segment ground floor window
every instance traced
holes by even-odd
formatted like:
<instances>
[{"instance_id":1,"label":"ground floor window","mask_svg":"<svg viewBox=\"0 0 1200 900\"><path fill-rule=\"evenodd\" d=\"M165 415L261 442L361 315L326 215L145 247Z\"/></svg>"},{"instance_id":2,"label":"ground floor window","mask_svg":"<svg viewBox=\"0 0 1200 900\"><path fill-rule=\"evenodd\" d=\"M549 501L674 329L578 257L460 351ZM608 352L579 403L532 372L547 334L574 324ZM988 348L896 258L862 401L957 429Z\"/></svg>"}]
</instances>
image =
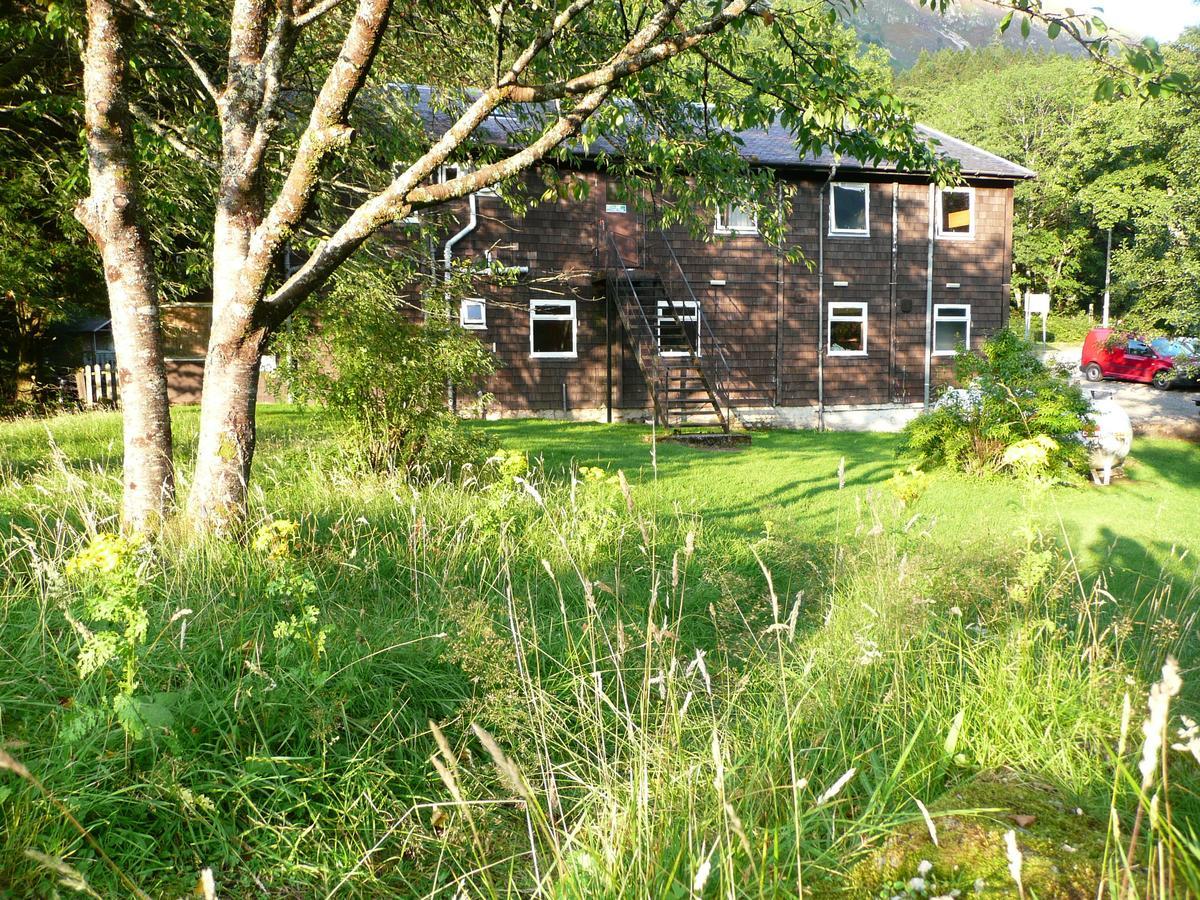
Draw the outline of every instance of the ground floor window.
<instances>
[{"instance_id":1,"label":"ground floor window","mask_svg":"<svg viewBox=\"0 0 1200 900\"><path fill-rule=\"evenodd\" d=\"M460 323L464 328L481 330L486 328L486 302L479 298L468 298L461 301L460 310Z\"/></svg>"},{"instance_id":2,"label":"ground floor window","mask_svg":"<svg viewBox=\"0 0 1200 900\"><path fill-rule=\"evenodd\" d=\"M867 355L867 327L868 311L866 303L830 303L828 310L828 355L863 356Z\"/></svg>"},{"instance_id":3,"label":"ground floor window","mask_svg":"<svg viewBox=\"0 0 1200 900\"><path fill-rule=\"evenodd\" d=\"M933 341L933 355L953 355L960 346L970 347L970 333L971 313L969 305L953 304L936 304L934 308Z\"/></svg>"},{"instance_id":4,"label":"ground floor window","mask_svg":"<svg viewBox=\"0 0 1200 900\"><path fill-rule=\"evenodd\" d=\"M577 346L576 323L576 300L531 300L530 305L530 326L531 356L537 358L568 358L576 356Z\"/></svg>"},{"instance_id":5,"label":"ground floor window","mask_svg":"<svg viewBox=\"0 0 1200 900\"><path fill-rule=\"evenodd\" d=\"M690 349L699 354L699 315L698 304L694 301L679 301L659 300L657 307L657 336L660 355L686 355Z\"/></svg>"}]
</instances>

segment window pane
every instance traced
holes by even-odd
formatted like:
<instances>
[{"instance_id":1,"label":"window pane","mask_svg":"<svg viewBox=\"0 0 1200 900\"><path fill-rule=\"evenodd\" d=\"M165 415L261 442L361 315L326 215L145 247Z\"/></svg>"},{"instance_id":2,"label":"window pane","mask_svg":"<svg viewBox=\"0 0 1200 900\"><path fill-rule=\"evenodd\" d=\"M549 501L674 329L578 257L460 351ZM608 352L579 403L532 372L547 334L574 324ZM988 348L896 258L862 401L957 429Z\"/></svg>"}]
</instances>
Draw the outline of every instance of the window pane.
<instances>
[{"instance_id":1,"label":"window pane","mask_svg":"<svg viewBox=\"0 0 1200 900\"><path fill-rule=\"evenodd\" d=\"M830 324L830 338L831 342L830 349L834 351L855 351L860 352L864 350L864 342L863 337L864 323L858 322L835 321Z\"/></svg>"},{"instance_id":2,"label":"window pane","mask_svg":"<svg viewBox=\"0 0 1200 900\"><path fill-rule=\"evenodd\" d=\"M967 333L967 323L963 321L948 321L943 320L935 322L934 351L942 351L951 352L956 350L959 345L965 345Z\"/></svg>"},{"instance_id":3,"label":"window pane","mask_svg":"<svg viewBox=\"0 0 1200 900\"><path fill-rule=\"evenodd\" d=\"M535 318L532 323L533 337L533 353L573 353L573 337L574 323L569 320L547 320Z\"/></svg>"},{"instance_id":4,"label":"window pane","mask_svg":"<svg viewBox=\"0 0 1200 900\"><path fill-rule=\"evenodd\" d=\"M572 316L572 311L571 306L567 304L539 303L533 309L535 316Z\"/></svg>"},{"instance_id":5,"label":"window pane","mask_svg":"<svg viewBox=\"0 0 1200 900\"><path fill-rule=\"evenodd\" d=\"M736 206L728 206L724 212L724 227L730 230L743 231L756 231L756 222L751 212Z\"/></svg>"},{"instance_id":6,"label":"window pane","mask_svg":"<svg viewBox=\"0 0 1200 900\"><path fill-rule=\"evenodd\" d=\"M942 233L959 234L966 234L971 232L971 193L964 191L942 191L942 216L941 229Z\"/></svg>"},{"instance_id":7,"label":"window pane","mask_svg":"<svg viewBox=\"0 0 1200 900\"><path fill-rule=\"evenodd\" d=\"M866 190L861 188L839 185L834 185L833 189L834 219L834 231L854 231L865 232L867 228Z\"/></svg>"},{"instance_id":8,"label":"window pane","mask_svg":"<svg viewBox=\"0 0 1200 900\"><path fill-rule=\"evenodd\" d=\"M863 318L865 314L863 308L858 306L847 306L831 305L830 310L831 317L838 318L852 317L858 319Z\"/></svg>"}]
</instances>

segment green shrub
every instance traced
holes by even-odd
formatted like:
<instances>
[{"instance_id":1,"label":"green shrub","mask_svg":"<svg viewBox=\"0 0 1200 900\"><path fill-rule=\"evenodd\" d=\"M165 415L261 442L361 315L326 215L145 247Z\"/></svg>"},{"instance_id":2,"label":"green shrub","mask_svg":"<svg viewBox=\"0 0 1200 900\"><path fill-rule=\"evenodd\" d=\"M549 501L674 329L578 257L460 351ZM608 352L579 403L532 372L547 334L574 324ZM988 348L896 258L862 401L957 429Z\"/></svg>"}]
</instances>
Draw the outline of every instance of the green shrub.
<instances>
[{"instance_id":1,"label":"green shrub","mask_svg":"<svg viewBox=\"0 0 1200 900\"><path fill-rule=\"evenodd\" d=\"M381 266L365 267L339 279L317 307L315 321L296 322L277 338L273 347L283 361L275 378L296 402L313 405L346 432L354 462L375 471L403 471L411 476L428 477L483 463L493 446L482 434L461 428L459 417L447 406L447 386L470 390L494 370L492 355L478 340L464 332L444 311L448 302L439 285L430 301L431 311L420 323L409 320L398 307L406 278Z\"/></svg>"},{"instance_id":2,"label":"green shrub","mask_svg":"<svg viewBox=\"0 0 1200 900\"><path fill-rule=\"evenodd\" d=\"M1001 331L984 343L981 355L962 351L955 360L957 380L967 388L947 388L933 409L922 414L905 428L903 449L917 456L923 468L946 466L971 473L1007 472L1013 475L1064 480L1086 471L1086 454L1078 436L1087 426L1088 403L1080 390L1040 361L1031 345L1010 331Z\"/></svg>"}]
</instances>

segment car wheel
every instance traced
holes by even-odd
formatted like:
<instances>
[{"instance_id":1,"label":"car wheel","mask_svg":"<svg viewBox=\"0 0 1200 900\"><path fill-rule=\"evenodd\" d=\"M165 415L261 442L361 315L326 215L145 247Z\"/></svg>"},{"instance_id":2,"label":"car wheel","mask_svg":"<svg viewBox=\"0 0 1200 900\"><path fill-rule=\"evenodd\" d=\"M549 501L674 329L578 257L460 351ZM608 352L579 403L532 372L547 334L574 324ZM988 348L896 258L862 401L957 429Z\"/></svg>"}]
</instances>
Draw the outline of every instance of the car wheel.
<instances>
[{"instance_id":1,"label":"car wheel","mask_svg":"<svg viewBox=\"0 0 1200 900\"><path fill-rule=\"evenodd\" d=\"M1154 387L1160 390L1166 390L1171 388L1173 381L1173 377L1171 371L1167 369L1160 369L1153 374L1152 383Z\"/></svg>"},{"instance_id":2,"label":"car wheel","mask_svg":"<svg viewBox=\"0 0 1200 900\"><path fill-rule=\"evenodd\" d=\"M1103 380L1103 372L1101 368L1097 363L1094 362L1087 365L1084 370L1084 374L1088 382L1099 382Z\"/></svg>"}]
</instances>

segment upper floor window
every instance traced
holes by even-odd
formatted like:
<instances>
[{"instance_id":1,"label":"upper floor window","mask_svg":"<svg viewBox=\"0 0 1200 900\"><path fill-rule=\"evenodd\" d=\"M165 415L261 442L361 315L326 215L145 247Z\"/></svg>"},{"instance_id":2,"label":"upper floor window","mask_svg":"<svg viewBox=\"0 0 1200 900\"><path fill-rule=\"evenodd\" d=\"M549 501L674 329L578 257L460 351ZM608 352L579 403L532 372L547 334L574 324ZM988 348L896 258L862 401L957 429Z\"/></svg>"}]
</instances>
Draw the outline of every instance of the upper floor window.
<instances>
[{"instance_id":1,"label":"upper floor window","mask_svg":"<svg viewBox=\"0 0 1200 900\"><path fill-rule=\"evenodd\" d=\"M436 183L444 183L469 174L474 171L476 167L469 163L446 163L439 167L436 179ZM490 196L495 194L494 187L481 188L477 193Z\"/></svg>"},{"instance_id":2,"label":"upper floor window","mask_svg":"<svg viewBox=\"0 0 1200 900\"><path fill-rule=\"evenodd\" d=\"M460 322L461 326L468 329L481 330L486 328L486 302L480 298L468 298L461 301L460 310Z\"/></svg>"},{"instance_id":3,"label":"upper floor window","mask_svg":"<svg viewBox=\"0 0 1200 900\"><path fill-rule=\"evenodd\" d=\"M628 212L628 199L625 186L620 181L613 177L609 177L605 184L606 199L605 213L618 213L623 214Z\"/></svg>"},{"instance_id":4,"label":"upper floor window","mask_svg":"<svg viewBox=\"0 0 1200 900\"><path fill-rule=\"evenodd\" d=\"M530 300L530 330L531 356L535 358L574 358L577 354L576 315L576 300Z\"/></svg>"},{"instance_id":5,"label":"upper floor window","mask_svg":"<svg viewBox=\"0 0 1200 900\"><path fill-rule=\"evenodd\" d=\"M939 193L937 207L937 236L944 238L972 238L974 233L974 189L970 187L943 188Z\"/></svg>"},{"instance_id":6,"label":"upper floor window","mask_svg":"<svg viewBox=\"0 0 1200 900\"><path fill-rule=\"evenodd\" d=\"M756 215L754 211L734 204L728 204L718 209L715 227L716 232L722 234L758 234L758 228Z\"/></svg>"},{"instance_id":7,"label":"upper floor window","mask_svg":"<svg viewBox=\"0 0 1200 900\"><path fill-rule=\"evenodd\" d=\"M830 221L829 234L834 235L856 235L865 236L869 234L869 184L835 183L831 185L830 200Z\"/></svg>"},{"instance_id":8,"label":"upper floor window","mask_svg":"<svg viewBox=\"0 0 1200 900\"><path fill-rule=\"evenodd\" d=\"M852 303L830 303L828 315L828 354L832 356L867 356L867 328L868 306L863 301Z\"/></svg>"},{"instance_id":9,"label":"upper floor window","mask_svg":"<svg viewBox=\"0 0 1200 900\"><path fill-rule=\"evenodd\" d=\"M935 304L934 309L933 338L933 355L954 355L960 346L970 347L971 309L969 305L953 304Z\"/></svg>"}]
</instances>

